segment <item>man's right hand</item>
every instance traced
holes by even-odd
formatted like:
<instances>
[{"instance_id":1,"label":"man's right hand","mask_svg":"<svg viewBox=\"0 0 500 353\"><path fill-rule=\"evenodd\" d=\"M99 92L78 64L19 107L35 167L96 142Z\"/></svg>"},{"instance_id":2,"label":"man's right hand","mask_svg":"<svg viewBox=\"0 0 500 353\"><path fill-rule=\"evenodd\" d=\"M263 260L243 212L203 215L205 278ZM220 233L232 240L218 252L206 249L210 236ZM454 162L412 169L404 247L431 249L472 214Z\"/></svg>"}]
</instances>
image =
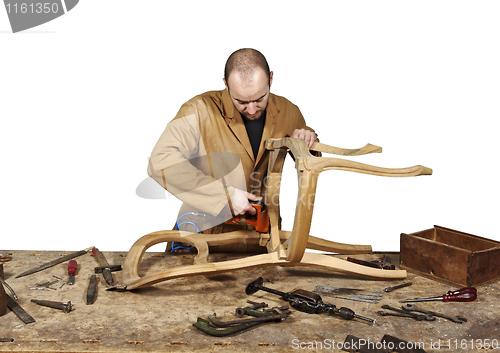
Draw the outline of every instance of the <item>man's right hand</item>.
<instances>
[{"instance_id":1,"label":"man's right hand","mask_svg":"<svg viewBox=\"0 0 500 353\"><path fill-rule=\"evenodd\" d=\"M239 215L243 215L247 213L254 215L256 214L256 209L250 204L249 200L254 201L260 201L262 198L242 190L235 188L233 195L231 199L232 208L234 213L234 216Z\"/></svg>"}]
</instances>

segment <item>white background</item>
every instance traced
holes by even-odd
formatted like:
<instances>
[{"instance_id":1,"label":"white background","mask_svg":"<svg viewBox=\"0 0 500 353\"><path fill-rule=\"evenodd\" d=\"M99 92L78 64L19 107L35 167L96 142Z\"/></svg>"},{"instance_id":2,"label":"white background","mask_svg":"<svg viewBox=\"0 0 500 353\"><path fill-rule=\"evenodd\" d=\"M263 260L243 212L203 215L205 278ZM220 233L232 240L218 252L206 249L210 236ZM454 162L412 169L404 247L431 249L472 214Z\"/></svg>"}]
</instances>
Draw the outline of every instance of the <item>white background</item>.
<instances>
[{"instance_id":1,"label":"white background","mask_svg":"<svg viewBox=\"0 0 500 353\"><path fill-rule=\"evenodd\" d=\"M499 211L498 119L500 114L500 1L238 1L82 0L75 8L63 16L33 29L12 34L6 12L0 7L0 112L1 194L0 250L78 250L94 245L105 251L127 251L142 234L172 228L180 203L171 196L155 200L140 198L135 189L145 179L148 156L168 121L172 119L183 102L207 90L223 89L222 77L225 60L235 50L247 46L264 52L274 73L273 93L286 97L299 106L309 126L315 128L324 143L345 148L358 148L369 142L383 147L383 153L353 158L363 163L392 168L406 167L419 164L432 168L435 174L413 178L388 178L337 171L324 172L320 177L311 234L335 241L372 245L375 250L398 250L400 234L419 231L439 225L500 241ZM287 161L282 189L283 228L291 231L296 191L294 165Z\"/></svg>"}]
</instances>

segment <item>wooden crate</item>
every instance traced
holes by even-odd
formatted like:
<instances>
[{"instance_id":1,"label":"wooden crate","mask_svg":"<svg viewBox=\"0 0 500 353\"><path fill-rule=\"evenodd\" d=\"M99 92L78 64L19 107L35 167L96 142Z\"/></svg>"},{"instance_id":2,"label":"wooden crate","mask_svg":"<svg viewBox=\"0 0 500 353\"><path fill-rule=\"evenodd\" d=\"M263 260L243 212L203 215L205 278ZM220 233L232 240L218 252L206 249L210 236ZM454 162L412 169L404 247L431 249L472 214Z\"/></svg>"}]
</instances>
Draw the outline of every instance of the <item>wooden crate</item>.
<instances>
[{"instance_id":1,"label":"wooden crate","mask_svg":"<svg viewBox=\"0 0 500 353\"><path fill-rule=\"evenodd\" d=\"M462 286L473 286L500 279L500 242L434 225L434 228L410 234L402 233L400 238L401 268L435 280Z\"/></svg>"}]
</instances>

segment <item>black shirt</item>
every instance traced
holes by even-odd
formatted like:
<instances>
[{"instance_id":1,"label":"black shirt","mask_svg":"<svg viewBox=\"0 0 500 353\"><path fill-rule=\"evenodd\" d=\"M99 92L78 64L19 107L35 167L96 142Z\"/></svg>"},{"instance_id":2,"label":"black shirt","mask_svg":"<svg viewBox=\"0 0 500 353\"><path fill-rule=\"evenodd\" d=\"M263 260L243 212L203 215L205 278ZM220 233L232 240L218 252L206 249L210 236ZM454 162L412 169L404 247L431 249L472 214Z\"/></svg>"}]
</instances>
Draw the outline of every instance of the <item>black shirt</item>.
<instances>
[{"instance_id":1,"label":"black shirt","mask_svg":"<svg viewBox=\"0 0 500 353\"><path fill-rule=\"evenodd\" d=\"M242 116L247 132L251 145L255 160L257 157L262 137L263 130L265 123L266 111L264 111L259 119L251 120L242 115Z\"/></svg>"}]
</instances>

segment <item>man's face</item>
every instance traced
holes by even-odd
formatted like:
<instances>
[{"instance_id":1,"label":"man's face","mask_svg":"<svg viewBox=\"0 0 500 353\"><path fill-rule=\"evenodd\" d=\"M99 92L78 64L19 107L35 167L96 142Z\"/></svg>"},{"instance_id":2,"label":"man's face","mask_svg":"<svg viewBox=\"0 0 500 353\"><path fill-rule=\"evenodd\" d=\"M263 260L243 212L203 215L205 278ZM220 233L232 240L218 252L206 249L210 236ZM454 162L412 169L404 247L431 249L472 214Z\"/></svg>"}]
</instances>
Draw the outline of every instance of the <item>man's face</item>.
<instances>
[{"instance_id":1,"label":"man's face","mask_svg":"<svg viewBox=\"0 0 500 353\"><path fill-rule=\"evenodd\" d=\"M270 86L272 82L272 73L271 71L269 81L263 69L257 68L252 77L242 80L237 73L231 73L227 83L224 79L224 82L235 107L242 115L251 120L255 120L261 117L267 106L270 90Z\"/></svg>"}]
</instances>

